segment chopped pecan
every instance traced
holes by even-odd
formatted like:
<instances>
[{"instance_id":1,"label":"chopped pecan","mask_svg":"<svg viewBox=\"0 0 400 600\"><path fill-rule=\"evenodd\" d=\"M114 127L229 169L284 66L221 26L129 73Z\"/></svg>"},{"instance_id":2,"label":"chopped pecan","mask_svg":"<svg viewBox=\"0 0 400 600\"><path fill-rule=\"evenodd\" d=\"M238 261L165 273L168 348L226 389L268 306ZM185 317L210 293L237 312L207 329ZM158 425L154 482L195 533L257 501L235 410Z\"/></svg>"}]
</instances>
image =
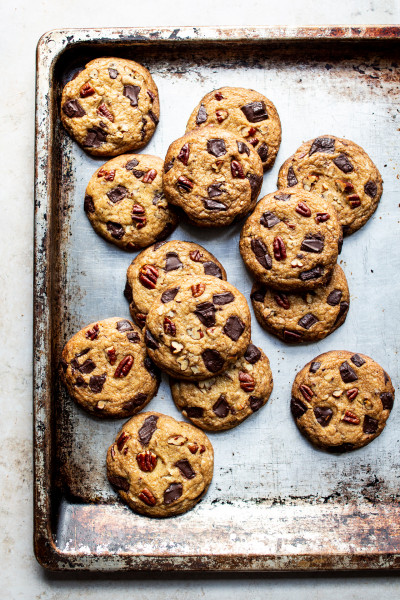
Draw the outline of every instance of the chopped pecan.
<instances>
[{"instance_id":1,"label":"chopped pecan","mask_svg":"<svg viewBox=\"0 0 400 600\"><path fill-rule=\"evenodd\" d=\"M303 396L307 401L311 401L311 399L314 395L314 394L310 387L304 384L301 384L299 388Z\"/></svg>"},{"instance_id":2,"label":"chopped pecan","mask_svg":"<svg viewBox=\"0 0 400 600\"><path fill-rule=\"evenodd\" d=\"M156 466L157 462L157 456L151 451L147 450L136 455L136 459L140 470L145 472L149 472L153 471Z\"/></svg>"},{"instance_id":3,"label":"chopped pecan","mask_svg":"<svg viewBox=\"0 0 400 600\"><path fill-rule=\"evenodd\" d=\"M164 332L169 335L174 336L176 335L176 327L174 323L170 318L166 317L165 316L163 325L164 329Z\"/></svg>"},{"instance_id":4,"label":"chopped pecan","mask_svg":"<svg viewBox=\"0 0 400 600\"><path fill-rule=\"evenodd\" d=\"M346 411L344 417L343 415L342 421L344 421L351 424L357 425L361 422L360 421L359 417L350 411Z\"/></svg>"},{"instance_id":5,"label":"chopped pecan","mask_svg":"<svg viewBox=\"0 0 400 600\"><path fill-rule=\"evenodd\" d=\"M142 313L138 313L135 315L135 319L139 327L142 328L145 326L146 322L146 315Z\"/></svg>"},{"instance_id":6,"label":"chopped pecan","mask_svg":"<svg viewBox=\"0 0 400 600\"><path fill-rule=\"evenodd\" d=\"M154 506L156 503L156 499L152 493L146 488L145 488L139 493L138 498L142 501L149 506Z\"/></svg>"},{"instance_id":7,"label":"chopped pecan","mask_svg":"<svg viewBox=\"0 0 400 600\"><path fill-rule=\"evenodd\" d=\"M247 392L251 392L254 391L255 387L255 381L253 377L249 374L242 371L239 371L239 376L240 386L243 390Z\"/></svg>"},{"instance_id":8,"label":"chopped pecan","mask_svg":"<svg viewBox=\"0 0 400 600\"><path fill-rule=\"evenodd\" d=\"M168 440L168 444L178 446L182 446L187 440L187 438L183 436L179 435L174 435L176 436L171 436Z\"/></svg>"},{"instance_id":9,"label":"chopped pecan","mask_svg":"<svg viewBox=\"0 0 400 600\"><path fill-rule=\"evenodd\" d=\"M318 223L326 222L330 218L330 214L325 212L317 212L315 219L315 222Z\"/></svg>"},{"instance_id":10,"label":"chopped pecan","mask_svg":"<svg viewBox=\"0 0 400 600\"><path fill-rule=\"evenodd\" d=\"M217 110L216 112L216 116L218 123L222 123L228 116L228 111L224 110Z\"/></svg>"},{"instance_id":11,"label":"chopped pecan","mask_svg":"<svg viewBox=\"0 0 400 600\"><path fill-rule=\"evenodd\" d=\"M177 183L178 187L182 188L182 190L186 192L190 192L193 189L194 185L192 181L186 177L184 176L180 176L177 181Z\"/></svg>"},{"instance_id":12,"label":"chopped pecan","mask_svg":"<svg viewBox=\"0 0 400 600\"><path fill-rule=\"evenodd\" d=\"M143 183L150 183L155 179L157 175L157 171L153 168L148 171L145 174L142 180Z\"/></svg>"},{"instance_id":13,"label":"chopped pecan","mask_svg":"<svg viewBox=\"0 0 400 600\"><path fill-rule=\"evenodd\" d=\"M335 180L335 182L340 191L348 193L353 191L354 189L354 187L352 183L348 181L340 180Z\"/></svg>"},{"instance_id":14,"label":"chopped pecan","mask_svg":"<svg viewBox=\"0 0 400 600\"><path fill-rule=\"evenodd\" d=\"M86 338L87 338L93 341L93 340L97 338L99 330L99 325L97 324L95 324L92 329L86 331Z\"/></svg>"},{"instance_id":15,"label":"chopped pecan","mask_svg":"<svg viewBox=\"0 0 400 600\"><path fill-rule=\"evenodd\" d=\"M99 177L99 178L104 176L104 179L107 181L113 181L115 177L116 169L108 171L106 170L102 167L98 172L97 176Z\"/></svg>"},{"instance_id":16,"label":"chopped pecan","mask_svg":"<svg viewBox=\"0 0 400 600\"><path fill-rule=\"evenodd\" d=\"M202 259L204 258L202 253L198 250L194 250L196 251L191 251L189 254L190 259L195 262L203 262Z\"/></svg>"},{"instance_id":17,"label":"chopped pecan","mask_svg":"<svg viewBox=\"0 0 400 600\"><path fill-rule=\"evenodd\" d=\"M112 365L114 365L116 361L116 352L114 347L111 347L106 350L109 362Z\"/></svg>"},{"instance_id":18,"label":"chopped pecan","mask_svg":"<svg viewBox=\"0 0 400 600\"><path fill-rule=\"evenodd\" d=\"M86 82L80 89L80 96L83 98L94 94L95 93L95 89L91 86L89 82Z\"/></svg>"},{"instance_id":19,"label":"chopped pecan","mask_svg":"<svg viewBox=\"0 0 400 600\"><path fill-rule=\"evenodd\" d=\"M109 121L114 122L114 117L113 115L107 106L103 103L98 107L97 112L102 116L103 116L109 120Z\"/></svg>"},{"instance_id":20,"label":"chopped pecan","mask_svg":"<svg viewBox=\"0 0 400 600\"><path fill-rule=\"evenodd\" d=\"M347 198L352 209L356 208L361 205L361 201L360 197L356 194L351 194L353 195L349 195Z\"/></svg>"},{"instance_id":21,"label":"chopped pecan","mask_svg":"<svg viewBox=\"0 0 400 600\"><path fill-rule=\"evenodd\" d=\"M224 97L221 92L216 92L214 95L215 98L219 101L223 99Z\"/></svg>"},{"instance_id":22,"label":"chopped pecan","mask_svg":"<svg viewBox=\"0 0 400 600\"><path fill-rule=\"evenodd\" d=\"M199 283L191 286L192 295L193 297L197 297L201 296L204 292L206 287L204 283Z\"/></svg>"},{"instance_id":23,"label":"chopped pecan","mask_svg":"<svg viewBox=\"0 0 400 600\"><path fill-rule=\"evenodd\" d=\"M303 202L299 202L297 206L296 207L295 211L299 214L305 217L310 217L311 215L311 211L307 204Z\"/></svg>"},{"instance_id":24,"label":"chopped pecan","mask_svg":"<svg viewBox=\"0 0 400 600\"><path fill-rule=\"evenodd\" d=\"M188 443L188 448L191 453L194 454L198 451L199 447L197 443L195 442L191 442L193 443Z\"/></svg>"},{"instance_id":25,"label":"chopped pecan","mask_svg":"<svg viewBox=\"0 0 400 600\"><path fill-rule=\"evenodd\" d=\"M139 273L139 280L143 286L149 289L155 289L157 280L159 275L159 273L157 269L151 265L147 264L141 267Z\"/></svg>"},{"instance_id":26,"label":"chopped pecan","mask_svg":"<svg viewBox=\"0 0 400 600\"><path fill-rule=\"evenodd\" d=\"M123 431L118 438L116 442L117 446L119 452L121 452L124 446L128 439L130 439L131 436L124 431Z\"/></svg>"},{"instance_id":27,"label":"chopped pecan","mask_svg":"<svg viewBox=\"0 0 400 600\"><path fill-rule=\"evenodd\" d=\"M257 146L258 142L259 144L259 139L257 138L252 138L248 140L248 144L249 142L253 147Z\"/></svg>"},{"instance_id":28,"label":"chopped pecan","mask_svg":"<svg viewBox=\"0 0 400 600\"><path fill-rule=\"evenodd\" d=\"M128 355L122 359L116 369L114 374L114 378L122 378L127 376L133 364L134 360L132 355Z\"/></svg>"}]
</instances>

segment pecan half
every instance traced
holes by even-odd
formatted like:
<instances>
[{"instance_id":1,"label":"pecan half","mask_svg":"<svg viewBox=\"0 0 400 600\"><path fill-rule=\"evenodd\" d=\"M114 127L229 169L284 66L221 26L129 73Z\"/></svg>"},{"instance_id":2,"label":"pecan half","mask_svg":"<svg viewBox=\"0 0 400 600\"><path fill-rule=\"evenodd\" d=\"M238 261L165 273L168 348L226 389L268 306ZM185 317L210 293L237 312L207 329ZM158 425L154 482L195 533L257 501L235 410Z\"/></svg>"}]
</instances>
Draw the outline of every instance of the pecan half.
<instances>
[{"instance_id":1,"label":"pecan half","mask_svg":"<svg viewBox=\"0 0 400 600\"><path fill-rule=\"evenodd\" d=\"M133 364L134 360L132 355L128 355L122 359L116 369L114 374L114 378L122 378L127 376Z\"/></svg>"},{"instance_id":2,"label":"pecan half","mask_svg":"<svg viewBox=\"0 0 400 600\"><path fill-rule=\"evenodd\" d=\"M304 384L301 384L299 388L303 396L306 400L311 401L311 399L314 395L314 394L310 387Z\"/></svg>"},{"instance_id":3,"label":"pecan half","mask_svg":"<svg viewBox=\"0 0 400 600\"><path fill-rule=\"evenodd\" d=\"M361 201L358 195L356 194L352 194L347 197L348 200L351 208L353 209L356 208L361 205Z\"/></svg>"},{"instance_id":4,"label":"pecan half","mask_svg":"<svg viewBox=\"0 0 400 600\"><path fill-rule=\"evenodd\" d=\"M288 298L285 293L280 292L274 295L274 299L277 305L286 310L290 309L290 303Z\"/></svg>"},{"instance_id":5,"label":"pecan half","mask_svg":"<svg viewBox=\"0 0 400 600\"><path fill-rule=\"evenodd\" d=\"M309 207L304 202L300 202L296 207L295 211L302 216L306 217L310 217L311 215L311 211Z\"/></svg>"},{"instance_id":6,"label":"pecan half","mask_svg":"<svg viewBox=\"0 0 400 600\"><path fill-rule=\"evenodd\" d=\"M189 192L193 189L194 185L194 184L191 180L184 176L180 176L177 181L177 185L185 192Z\"/></svg>"},{"instance_id":7,"label":"pecan half","mask_svg":"<svg viewBox=\"0 0 400 600\"><path fill-rule=\"evenodd\" d=\"M315 221L316 223L320 223L325 222L330 219L330 214L325 212L319 212L316 214Z\"/></svg>"},{"instance_id":8,"label":"pecan half","mask_svg":"<svg viewBox=\"0 0 400 600\"><path fill-rule=\"evenodd\" d=\"M151 265L147 264L141 267L139 273L139 280L143 286L149 289L155 289L157 280L159 275L159 273L157 269Z\"/></svg>"},{"instance_id":9,"label":"pecan half","mask_svg":"<svg viewBox=\"0 0 400 600\"><path fill-rule=\"evenodd\" d=\"M278 236L274 238L273 245L274 256L276 260L281 261L279 260L284 260L286 257L286 249L285 244L283 240L280 236Z\"/></svg>"},{"instance_id":10,"label":"pecan half","mask_svg":"<svg viewBox=\"0 0 400 600\"><path fill-rule=\"evenodd\" d=\"M130 439L131 436L124 431L123 431L118 438L116 442L118 451L121 452L124 446L128 439Z\"/></svg>"},{"instance_id":11,"label":"pecan half","mask_svg":"<svg viewBox=\"0 0 400 600\"><path fill-rule=\"evenodd\" d=\"M239 178L244 179L245 177L242 166L238 161L233 160L231 163L231 169L232 177L235 178Z\"/></svg>"},{"instance_id":12,"label":"pecan half","mask_svg":"<svg viewBox=\"0 0 400 600\"><path fill-rule=\"evenodd\" d=\"M176 334L176 327L174 323L170 318L166 317L165 316L163 325L164 331L165 333L171 335L171 336L175 336Z\"/></svg>"},{"instance_id":13,"label":"pecan half","mask_svg":"<svg viewBox=\"0 0 400 600\"><path fill-rule=\"evenodd\" d=\"M253 377L249 374L242 371L239 371L239 376L240 386L243 390L247 392L251 392L254 391L255 387L255 381Z\"/></svg>"},{"instance_id":14,"label":"pecan half","mask_svg":"<svg viewBox=\"0 0 400 600\"><path fill-rule=\"evenodd\" d=\"M206 287L204 283L199 283L191 286L192 295L193 297L197 297L201 296L204 292Z\"/></svg>"},{"instance_id":15,"label":"pecan half","mask_svg":"<svg viewBox=\"0 0 400 600\"><path fill-rule=\"evenodd\" d=\"M346 411L344 417L343 415L342 421L344 421L351 424L357 425L360 423L360 419L355 414L350 411Z\"/></svg>"},{"instance_id":16,"label":"pecan half","mask_svg":"<svg viewBox=\"0 0 400 600\"><path fill-rule=\"evenodd\" d=\"M107 106L103 103L98 107L97 112L102 116L103 116L109 120L109 121L114 122L114 117Z\"/></svg>"},{"instance_id":17,"label":"pecan half","mask_svg":"<svg viewBox=\"0 0 400 600\"><path fill-rule=\"evenodd\" d=\"M152 452L147 450L136 455L136 459L140 470L145 472L149 472L153 471L156 466L158 460L156 455Z\"/></svg>"},{"instance_id":18,"label":"pecan half","mask_svg":"<svg viewBox=\"0 0 400 600\"><path fill-rule=\"evenodd\" d=\"M346 394L349 400L349 401L353 401L357 396L359 392L358 388L353 388L346 391Z\"/></svg>"},{"instance_id":19,"label":"pecan half","mask_svg":"<svg viewBox=\"0 0 400 600\"><path fill-rule=\"evenodd\" d=\"M145 488L139 493L138 497L139 499L149 506L154 506L156 503L156 499L152 493L146 488Z\"/></svg>"},{"instance_id":20,"label":"pecan half","mask_svg":"<svg viewBox=\"0 0 400 600\"><path fill-rule=\"evenodd\" d=\"M150 183L154 180L157 175L157 171L153 168L148 171L147 171L142 180L143 183Z\"/></svg>"}]
</instances>

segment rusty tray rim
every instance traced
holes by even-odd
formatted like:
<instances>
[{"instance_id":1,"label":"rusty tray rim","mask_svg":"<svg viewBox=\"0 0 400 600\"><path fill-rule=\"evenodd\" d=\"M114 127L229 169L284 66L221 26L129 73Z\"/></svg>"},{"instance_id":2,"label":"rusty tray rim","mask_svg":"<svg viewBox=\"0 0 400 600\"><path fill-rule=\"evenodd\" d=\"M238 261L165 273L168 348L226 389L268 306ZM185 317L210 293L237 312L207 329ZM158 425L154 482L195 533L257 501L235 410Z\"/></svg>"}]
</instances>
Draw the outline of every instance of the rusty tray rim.
<instances>
[{"instance_id":1,"label":"rusty tray rim","mask_svg":"<svg viewBox=\"0 0 400 600\"><path fill-rule=\"evenodd\" d=\"M239 554L222 556L212 555L153 555L139 556L127 553L100 555L60 551L51 535L50 482L51 432L51 367L49 359L51 346L51 269L52 249L49 233L51 229L51 171L52 121L50 111L53 95L52 83L53 67L64 51L76 44L105 43L120 45L131 43L147 45L159 42L170 43L201 42L220 43L239 42L243 43L321 41L395 41L400 39L400 25L358 26L336 26L310 27L187 27L99 28L57 29L42 34L37 46L35 156L34 251L34 327L33 346L34 504L34 550L37 560L44 568L54 571L79 570L114 571L210 571L219 572L306 571L400 569L400 553L309 554L281 555L268 554L260 555Z\"/></svg>"}]
</instances>

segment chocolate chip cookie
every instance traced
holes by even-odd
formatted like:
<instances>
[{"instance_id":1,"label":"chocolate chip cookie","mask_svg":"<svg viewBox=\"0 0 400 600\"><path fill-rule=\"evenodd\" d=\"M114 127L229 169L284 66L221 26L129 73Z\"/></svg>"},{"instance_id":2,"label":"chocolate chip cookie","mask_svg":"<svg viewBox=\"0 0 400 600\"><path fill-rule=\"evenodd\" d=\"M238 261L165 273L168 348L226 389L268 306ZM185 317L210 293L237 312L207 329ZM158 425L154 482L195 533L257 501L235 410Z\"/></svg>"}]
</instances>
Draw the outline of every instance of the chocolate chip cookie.
<instances>
[{"instance_id":1,"label":"chocolate chip cookie","mask_svg":"<svg viewBox=\"0 0 400 600\"><path fill-rule=\"evenodd\" d=\"M60 364L61 376L70 394L82 408L99 417L108 417L120 418L130 416L142 410L156 393L160 382L160 374L153 362L147 355L142 332L128 320L115 317L89 324L73 336L64 347Z\"/></svg>"},{"instance_id":2,"label":"chocolate chip cookie","mask_svg":"<svg viewBox=\"0 0 400 600\"><path fill-rule=\"evenodd\" d=\"M335 265L342 240L341 226L338 222L336 212L332 204L316 195L302 190L283 189L267 195L260 201L252 214L247 220L242 230L240 242L240 252L245 263L256 279L280 291L301 290L313 289L327 282Z\"/></svg>"},{"instance_id":3,"label":"chocolate chip cookie","mask_svg":"<svg viewBox=\"0 0 400 600\"><path fill-rule=\"evenodd\" d=\"M169 202L182 208L192 223L201 226L215 227L227 225L244 216L254 207L262 185L263 171L261 160L254 148L240 136L220 127L207 126L190 131L170 145L165 159L163 183L165 193Z\"/></svg>"},{"instance_id":4,"label":"chocolate chip cookie","mask_svg":"<svg viewBox=\"0 0 400 600\"><path fill-rule=\"evenodd\" d=\"M159 101L157 87L147 69L134 61L112 57L105 57L90 61L82 71L64 87L61 102L61 119L69 134L90 154L98 156L114 156L141 148L147 144L153 135L159 120Z\"/></svg>"},{"instance_id":5,"label":"chocolate chip cookie","mask_svg":"<svg viewBox=\"0 0 400 600\"><path fill-rule=\"evenodd\" d=\"M346 318L350 302L349 292L346 277L340 266L336 264L331 278L327 284L308 291L287 293L270 288L264 284L256 282L253 286L251 296L254 311L257 319L261 326L284 341L294 343L310 342L322 339L327 336L343 324Z\"/></svg>"},{"instance_id":6,"label":"chocolate chip cookie","mask_svg":"<svg viewBox=\"0 0 400 600\"><path fill-rule=\"evenodd\" d=\"M246 145L250 145L255 148L262 162L264 170L268 170L273 166L281 141L281 125L278 113L273 103L261 93L251 89L228 87L222 87L205 95L190 116L187 126L187 132L199 126L213 125L225 128L240 136L246 140Z\"/></svg>"},{"instance_id":7,"label":"chocolate chip cookie","mask_svg":"<svg viewBox=\"0 0 400 600\"><path fill-rule=\"evenodd\" d=\"M175 403L178 409L197 426L208 431L220 431L230 429L238 425L252 414L260 409L269 399L273 385L273 380L268 358L261 349L250 343L244 355L232 366L219 376L195 383L186 381L170 380L171 391Z\"/></svg>"},{"instance_id":8,"label":"chocolate chip cookie","mask_svg":"<svg viewBox=\"0 0 400 600\"><path fill-rule=\"evenodd\" d=\"M219 374L225 370L244 354L249 343L251 333L250 312L245 298L234 286L215 277L199 276L175 280L154 302L150 307L146 321L145 342L150 356L158 366L175 378L199 381Z\"/></svg>"},{"instance_id":9,"label":"chocolate chip cookie","mask_svg":"<svg viewBox=\"0 0 400 600\"><path fill-rule=\"evenodd\" d=\"M345 235L353 233L365 224L372 215L376 209L382 194L382 178L377 168L364 150L352 141L329 135L314 139L302 144L298 150L281 167L278 178L278 187L302 188L308 191L314 192L331 201L335 207Z\"/></svg>"},{"instance_id":10,"label":"chocolate chip cookie","mask_svg":"<svg viewBox=\"0 0 400 600\"><path fill-rule=\"evenodd\" d=\"M292 389L291 412L300 430L312 443L321 448L336 452L342 452L362 447L368 444L382 432L392 409L394 398L394 390L390 377L376 362L367 356L346 351L331 351L318 356L309 363L297 374Z\"/></svg>"},{"instance_id":11,"label":"chocolate chip cookie","mask_svg":"<svg viewBox=\"0 0 400 600\"><path fill-rule=\"evenodd\" d=\"M136 512L153 517L166 517L181 514L192 508L205 495L213 475L213 449L210 441L202 431L187 423L177 421L171 417L155 412L146 412L132 418L125 424L108 450L107 457L107 473L109 481L118 492L123 500Z\"/></svg>"},{"instance_id":12,"label":"chocolate chip cookie","mask_svg":"<svg viewBox=\"0 0 400 600\"><path fill-rule=\"evenodd\" d=\"M107 240L126 250L133 251L146 247L158 240L165 239L174 229L178 222L178 217L172 208L168 205L163 192L162 181L163 161L158 157L142 154L131 154L116 157L106 163L95 172L87 186L84 204L84 208L95 231Z\"/></svg>"},{"instance_id":13,"label":"chocolate chip cookie","mask_svg":"<svg viewBox=\"0 0 400 600\"><path fill-rule=\"evenodd\" d=\"M220 262L202 246L191 242L184 242L177 240L166 242L160 242L138 254L127 270L127 280L124 294L130 304L129 308L133 319L140 327L144 326L149 308L156 298L178 279L183 279L189 276L205 275L217 277L226 281L226 273Z\"/></svg>"}]
</instances>

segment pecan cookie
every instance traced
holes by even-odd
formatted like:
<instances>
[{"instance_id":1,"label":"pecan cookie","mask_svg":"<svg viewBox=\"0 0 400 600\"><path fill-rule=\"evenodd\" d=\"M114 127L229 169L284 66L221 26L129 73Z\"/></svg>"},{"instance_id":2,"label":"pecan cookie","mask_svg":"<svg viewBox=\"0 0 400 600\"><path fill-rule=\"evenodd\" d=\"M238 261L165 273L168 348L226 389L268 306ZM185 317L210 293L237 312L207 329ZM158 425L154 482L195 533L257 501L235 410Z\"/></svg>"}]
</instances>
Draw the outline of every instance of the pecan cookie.
<instances>
[{"instance_id":1,"label":"pecan cookie","mask_svg":"<svg viewBox=\"0 0 400 600\"><path fill-rule=\"evenodd\" d=\"M151 306L146 321L145 341L149 354L154 362L169 374L180 379L199 381L221 373L244 354L249 343L251 333L250 312L245 298L235 287L214 277L196 276L177 280L160 295Z\"/></svg>"},{"instance_id":2,"label":"pecan cookie","mask_svg":"<svg viewBox=\"0 0 400 600\"><path fill-rule=\"evenodd\" d=\"M261 160L253 147L240 136L220 127L207 126L190 131L170 145L165 159L163 183L165 193L169 202L182 208L194 225L213 227L227 225L245 215L254 207L262 185L263 171Z\"/></svg>"},{"instance_id":3,"label":"pecan cookie","mask_svg":"<svg viewBox=\"0 0 400 600\"><path fill-rule=\"evenodd\" d=\"M97 170L92 177L87 187L84 204L84 208L95 231L107 240L126 250L134 251L152 244L157 240L166 238L174 229L179 221L173 209L167 204L163 191L162 182L163 161L157 157L143 154L119 156L110 160Z\"/></svg>"},{"instance_id":4,"label":"pecan cookie","mask_svg":"<svg viewBox=\"0 0 400 600\"><path fill-rule=\"evenodd\" d=\"M257 282L253 285L251 296L254 311L257 319L261 326L284 341L295 343L310 342L322 339L331 333L344 323L349 308L350 300L346 277L340 266L336 264L328 284L302 293L291 292L287 293L275 290Z\"/></svg>"},{"instance_id":5,"label":"pecan cookie","mask_svg":"<svg viewBox=\"0 0 400 600\"><path fill-rule=\"evenodd\" d=\"M331 201L335 207L345 235L353 233L365 224L375 211L382 194L382 178L377 168L364 150L352 141L331 136L323 136L302 144L298 150L281 167L278 178L278 187L283 188L290 187L303 189L314 192Z\"/></svg>"},{"instance_id":6,"label":"pecan cookie","mask_svg":"<svg viewBox=\"0 0 400 600\"><path fill-rule=\"evenodd\" d=\"M62 353L60 372L70 394L82 408L97 416L120 418L130 416L142 410L156 393L160 382L160 374L153 362L147 355L142 332L128 320L115 317L89 324L72 337L65 346Z\"/></svg>"},{"instance_id":7,"label":"pecan cookie","mask_svg":"<svg viewBox=\"0 0 400 600\"><path fill-rule=\"evenodd\" d=\"M159 101L157 87L147 69L134 61L112 57L105 57L90 61L82 71L64 87L61 102L61 119L69 134L90 154L98 156L113 156L141 148L147 144L153 135L159 119Z\"/></svg>"},{"instance_id":8,"label":"pecan cookie","mask_svg":"<svg viewBox=\"0 0 400 600\"><path fill-rule=\"evenodd\" d=\"M181 514L192 508L205 495L213 475L213 448L210 441L204 433L190 424L177 421L171 417L155 412L146 412L132 418L125 424L108 450L107 457L107 475L110 482L127 504L136 512L153 517L166 517Z\"/></svg>"},{"instance_id":9,"label":"pecan cookie","mask_svg":"<svg viewBox=\"0 0 400 600\"><path fill-rule=\"evenodd\" d=\"M238 425L252 414L260 409L269 399L273 385L273 380L268 358L261 349L250 343L243 357L237 360L236 363L219 376L195 383L186 381L170 380L171 391L175 403L178 409L197 426L208 431L220 431L230 429Z\"/></svg>"},{"instance_id":10,"label":"pecan cookie","mask_svg":"<svg viewBox=\"0 0 400 600\"><path fill-rule=\"evenodd\" d=\"M181 279L191 276L204 275L213 276L226 280L226 273L220 262L210 253L198 244L174 240L167 242L160 242L138 254L132 262L127 271L127 280L124 294L130 304L129 308L133 319L140 327L144 326L149 308L156 298L171 285L177 279Z\"/></svg>"},{"instance_id":11,"label":"pecan cookie","mask_svg":"<svg viewBox=\"0 0 400 600\"><path fill-rule=\"evenodd\" d=\"M252 89L229 87L222 87L205 95L190 116L187 126L187 132L199 126L214 125L225 128L243 137L247 143L255 148L262 162L264 171L269 169L273 166L281 141L281 124L276 108L272 102L262 94Z\"/></svg>"},{"instance_id":12,"label":"pecan cookie","mask_svg":"<svg viewBox=\"0 0 400 600\"><path fill-rule=\"evenodd\" d=\"M331 203L314 194L301 190L284 189L270 194L261 199L253 213L247 220L242 230L240 242L240 252L245 263L256 279L281 291L312 289L327 282L334 268L342 240L341 226L338 222L336 212Z\"/></svg>"},{"instance_id":13,"label":"pecan cookie","mask_svg":"<svg viewBox=\"0 0 400 600\"><path fill-rule=\"evenodd\" d=\"M291 412L301 432L316 446L331 451L342 452L362 447L369 443L381 433L392 409L394 398L394 390L390 377L377 363L367 356L346 351L331 351L318 356L309 363L297 374L292 389Z\"/></svg>"}]
</instances>

